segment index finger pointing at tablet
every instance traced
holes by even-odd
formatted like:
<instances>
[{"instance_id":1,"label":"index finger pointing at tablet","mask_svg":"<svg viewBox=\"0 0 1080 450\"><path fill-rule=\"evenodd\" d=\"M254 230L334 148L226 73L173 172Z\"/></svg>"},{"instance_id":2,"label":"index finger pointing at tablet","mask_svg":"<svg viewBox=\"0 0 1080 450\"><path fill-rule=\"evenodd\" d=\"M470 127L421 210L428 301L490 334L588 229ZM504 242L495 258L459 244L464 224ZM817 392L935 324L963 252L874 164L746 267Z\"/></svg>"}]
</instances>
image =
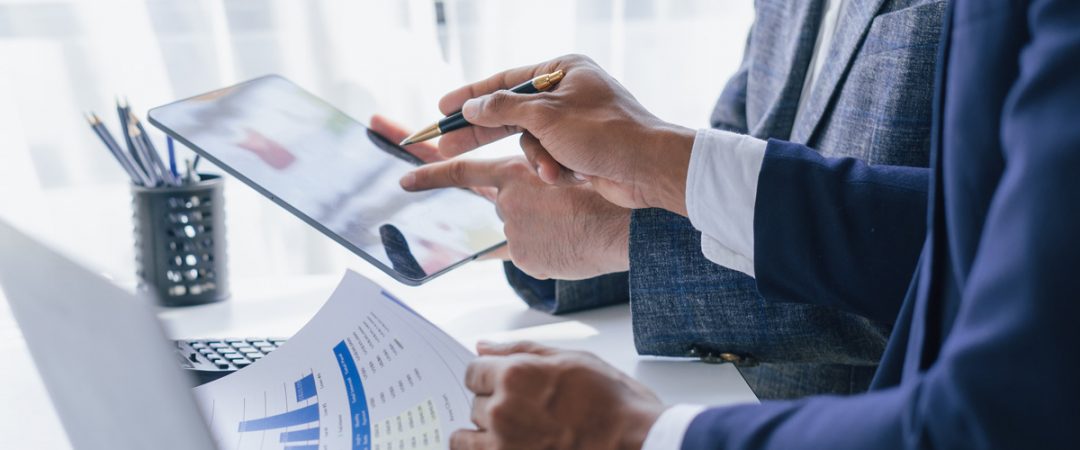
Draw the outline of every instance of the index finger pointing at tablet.
<instances>
[{"instance_id":1,"label":"index finger pointing at tablet","mask_svg":"<svg viewBox=\"0 0 1080 450\"><path fill-rule=\"evenodd\" d=\"M446 187L497 187L501 184L502 178L501 161L482 161L455 159L453 160L429 164L414 170L401 178L400 183L405 190L413 192Z\"/></svg>"}]
</instances>

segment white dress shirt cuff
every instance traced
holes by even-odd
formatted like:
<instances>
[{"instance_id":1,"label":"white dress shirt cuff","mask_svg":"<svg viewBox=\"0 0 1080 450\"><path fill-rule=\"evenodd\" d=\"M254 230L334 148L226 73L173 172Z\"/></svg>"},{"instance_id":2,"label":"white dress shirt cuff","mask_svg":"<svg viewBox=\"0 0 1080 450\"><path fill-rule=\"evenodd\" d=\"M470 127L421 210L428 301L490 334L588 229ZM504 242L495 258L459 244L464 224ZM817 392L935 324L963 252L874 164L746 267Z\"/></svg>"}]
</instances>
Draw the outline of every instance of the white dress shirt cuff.
<instances>
[{"instance_id":1,"label":"white dress shirt cuff","mask_svg":"<svg viewBox=\"0 0 1080 450\"><path fill-rule=\"evenodd\" d=\"M712 129L698 130L693 146L687 176L686 197L688 216L693 226L702 232L702 253L712 262L753 276L754 249L754 211L758 181L768 142L750 136Z\"/></svg>"},{"instance_id":2,"label":"white dress shirt cuff","mask_svg":"<svg viewBox=\"0 0 1080 450\"><path fill-rule=\"evenodd\" d=\"M680 448L685 434L690 425L695 417L705 410L704 406L698 405L678 404L664 411L650 429L642 446L642 450L671 450Z\"/></svg>"},{"instance_id":3,"label":"white dress shirt cuff","mask_svg":"<svg viewBox=\"0 0 1080 450\"><path fill-rule=\"evenodd\" d=\"M701 234L701 246L703 255L708 259L713 262L724 267L741 272L755 278L754 265L754 261L747 257L732 250L706 234Z\"/></svg>"}]
</instances>

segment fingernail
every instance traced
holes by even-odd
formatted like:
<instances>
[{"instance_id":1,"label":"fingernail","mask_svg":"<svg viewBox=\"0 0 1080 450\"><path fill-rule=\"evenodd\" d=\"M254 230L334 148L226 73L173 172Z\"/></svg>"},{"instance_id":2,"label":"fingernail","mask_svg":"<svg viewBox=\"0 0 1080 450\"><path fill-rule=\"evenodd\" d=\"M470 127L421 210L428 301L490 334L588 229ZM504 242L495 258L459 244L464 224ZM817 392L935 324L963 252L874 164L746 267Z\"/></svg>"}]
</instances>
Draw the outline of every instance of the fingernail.
<instances>
[{"instance_id":1,"label":"fingernail","mask_svg":"<svg viewBox=\"0 0 1080 450\"><path fill-rule=\"evenodd\" d=\"M415 176L411 171L402 177L399 181L400 185L407 190L412 188L415 184L416 180L415 181Z\"/></svg>"},{"instance_id":2,"label":"fingernail","mask_svg":"<svg viewBox=\"0 0 1080 450\"><path fill-rule=\"evenodd\" d=\"M588 181L586 177L575 171L571 172L571 173L574 179L581 182L584 182Z\"/></svg>"},{"instance_id":3,"label":"fingernail","mask_svg":"<svg viewBox=\"0 0 1080 450\"><path fill-rule=\"evenodd\" d=\"M476 118L479 113L480 101L481 100L473 98L466 101L463 105L461 111L466 120L471 120Z\"/></svg>"}]
</instances>

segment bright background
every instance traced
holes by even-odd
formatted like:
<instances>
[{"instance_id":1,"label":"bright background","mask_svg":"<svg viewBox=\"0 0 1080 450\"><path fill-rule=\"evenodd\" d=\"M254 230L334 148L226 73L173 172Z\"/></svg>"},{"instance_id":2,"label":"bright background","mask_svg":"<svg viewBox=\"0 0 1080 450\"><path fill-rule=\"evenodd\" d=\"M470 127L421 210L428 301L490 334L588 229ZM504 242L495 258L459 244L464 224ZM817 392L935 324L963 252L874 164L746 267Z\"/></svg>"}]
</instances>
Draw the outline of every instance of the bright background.
<instances>
[{"instance_id":1,"label":"bright background","mask_svg":"<svg viewBox=\"0 0 1080 450\"><path fill-rule=\"evenodd\" d=\"M85 124L83 111L96 111L117 132L113 101L116 96L127 97L141 115L154 106L268 73L282 74L365 122L376 111L416 128L438 118L437 99L450 89L510 67L533 63L571 52L590 55L630 89L641 102L661 118L692 127L705 127L710 109L727 78L738 65L752 17L750 0L546 0L541 2L509 0L210 0L144 1L135 0L39 1L0 0L0 214L72 241L77 251L120 281L133 282L132 247L99 237L131 233L124 174ZM234 278L335 272L359 260L235 180L226 186L231 274ZM483 152L487 155L516 151L516 139L508 139Z\"/></svg>"},{"instance_id":2,"label":"bright background","mask_svg":"<svg viewBox=\"0 0 1080 450\"><path fill-rule=\"evenodd\" d=\"M375 111L415 128L438 119L437 100L445 91L510 67L538 62L569 52L588 54L621 81L646 107L663 119L691 127L705 127L714 100L739 62L753 14L751 0L236 0L0 0L0 215L128 287L134 284L131 207L125 175L83 121L83 111L96 111L116 133L114 97L127 97L141 117L148 108L268 73L280 73L365 122ZM263 286L284 296L321 277L337 277L347 266L373 272L365 263L237 181L229 181L225 187L230 275L234 285ZM12 448L65 447L51 409L36 403L45 394L32 369L24 342L7 306L0 298L0 384L9 387L0 391L0 436L15 437ZM524 309L507 290L497 263L474 263L412 292L467 297L499 296L489 300ZM261 324L304 320L281 315L275 308L250 312L238 298L219 321ZM517 139L508 139L479 152L483 156L515 153ZM451 318L458 306L446 303L437 313ZM185 313L163 312L164 318Z\"/></svg>"}]
</instances>

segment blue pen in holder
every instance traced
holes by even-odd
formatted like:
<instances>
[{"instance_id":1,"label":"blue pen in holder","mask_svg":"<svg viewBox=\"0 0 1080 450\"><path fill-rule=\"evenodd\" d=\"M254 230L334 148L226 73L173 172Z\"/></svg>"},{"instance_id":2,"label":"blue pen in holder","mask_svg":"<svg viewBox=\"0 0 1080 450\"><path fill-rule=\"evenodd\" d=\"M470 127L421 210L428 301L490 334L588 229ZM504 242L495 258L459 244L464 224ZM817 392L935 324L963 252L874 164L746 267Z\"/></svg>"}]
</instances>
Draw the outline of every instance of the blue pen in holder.
<instances>
[{"instance_id":1,"label":"blue pen in holder","mask_svg":"<svg viewBox=\"0 0 1080 450\"><path fill-rule=\"evenodd\" d=\"M149 292L164 306L186 306L210 303L225 300L229 295L223 203L223 179L215 175L203 174L200 181L179 186L146 187L132 185L137 276L139 281L139 290Z\"/></svg>"}]
</instances>

